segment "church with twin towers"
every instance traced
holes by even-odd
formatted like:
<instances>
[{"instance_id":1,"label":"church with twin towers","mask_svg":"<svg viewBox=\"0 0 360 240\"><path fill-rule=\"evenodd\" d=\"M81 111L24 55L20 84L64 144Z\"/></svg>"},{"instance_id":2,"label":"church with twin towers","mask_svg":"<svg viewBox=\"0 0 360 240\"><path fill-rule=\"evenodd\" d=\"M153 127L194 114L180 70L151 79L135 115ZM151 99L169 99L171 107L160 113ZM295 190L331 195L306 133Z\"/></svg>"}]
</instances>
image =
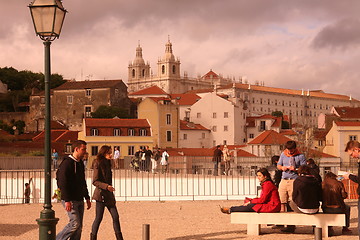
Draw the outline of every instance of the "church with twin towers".
<instances>
[{"instance_id":1,"label":"church with twin towers","mask_svg":"<svg viewBox=\"0 0 360 240\"><path fill-rule=\"evenodd\" d=\"M233 82L229 79L224 78L210 71L210 72L201 77L195 78L188 77L186 72L181 76L180 60L174 56L170 39L168 41L165 45L165 54L161 57L159 59L157 63L157 75L153 75L149 63L145 63L142 54L142 48L139 44L136 50L136 58L128 65L128 90L130 93L138 91L155 85L159 87L169 94L182 93L192 90L214 88L214 86L223 86Z\"/></svg>"}]
</instances>

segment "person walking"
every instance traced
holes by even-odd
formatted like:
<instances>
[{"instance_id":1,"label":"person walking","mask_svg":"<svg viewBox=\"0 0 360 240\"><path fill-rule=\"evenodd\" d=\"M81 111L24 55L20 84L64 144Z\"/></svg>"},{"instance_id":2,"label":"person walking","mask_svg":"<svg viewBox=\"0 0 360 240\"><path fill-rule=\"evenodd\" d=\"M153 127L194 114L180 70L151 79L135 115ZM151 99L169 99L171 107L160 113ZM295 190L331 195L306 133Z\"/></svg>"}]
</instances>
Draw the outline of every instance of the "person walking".
<instances>
[{"instance_id":1,"label":"person walking","mask_svg":"<svg viewBox=\"0 0 360 240\"><path fill-rule=\"evenodd\" d=\"M82 161L83 157L86 152L86 142L82 140L76 140L72 145L73 153L70 155L65 157L59 167L57 174L57 182L61 192L62 204L69 218L69 223L64 227L62 231L57 234L56 240L65 240L69 239L74 240L80 240L81 238L84 210L84 198L86 199L87 209L91 209L91 202L86 183L84 165Z\"/></svg>"},{"instance_id":2,"label":"person walking","mask_svg":"<svg viewBox=\"0 0 360 240\"><path fill-rule=\"evenodd\" d=\"M359 186L360 180L359 176L360 172L360 162L358 162L358 175L351 174L349 173L342 176L346 179L349 179L354 182L358 184L357 193L359 195L358 200L358 228L359 240L360 238L360 194L360 188ZM358 159L360 158L360 143L357 141L356 141L353 140L348 142L345 148L345 152L347 152L348 153L350 157Z\"/></svg>"},{"instance_id":3,"label":"person walking","mask_svg":"<svg viewBox=\"0 0 360 240\"><path fill-rule=\"evenodd\" d=\"M92 199L96 201L96 215L93 223L91 232L90 236L90 240L96 240L99 227L103 218L104 211L106 207L110 213L113 221L113 226L115 234L117 240L123 240L123 236L121 230L119 216L116 206L116 200L113 192L116 191L112 185L112 176L111 163L112 155L111 146L103 145L100 149L95 160L93 164L93 185L96 187L93 194Z\"/></svg>"},{"instance_id":4,"label":"person walking","mask_svg":"<svg viewBox=\"0 0 360 240\"><path fill-rule=\"evenodd\" d=\"M213 158L212 160L214 164L214 170L213 174L214 176L218 176L218 170L219 164L221 161L222 156L223 154L220 148L220 145L217 145L215 151L214 149Z\"/></svg>"},{"instance_id":5,"label":"person walking","mask_svg":"<svg viewBox=\"0 0 360 240\"><path fill-rule=\"evenodd\" d=\"M119 148L117 145L114 149L114 155L113 159L114 163L114 169L119 169L120 161L120 153Z\"/></svg>"}]
</instances>

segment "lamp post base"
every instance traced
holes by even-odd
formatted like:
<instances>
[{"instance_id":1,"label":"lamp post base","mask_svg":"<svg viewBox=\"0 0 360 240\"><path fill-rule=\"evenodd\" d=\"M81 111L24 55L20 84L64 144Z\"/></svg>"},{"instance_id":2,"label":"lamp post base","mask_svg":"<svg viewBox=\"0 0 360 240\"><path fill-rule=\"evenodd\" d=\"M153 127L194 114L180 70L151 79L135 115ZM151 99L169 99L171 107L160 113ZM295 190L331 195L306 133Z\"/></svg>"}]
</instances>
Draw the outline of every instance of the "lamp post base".
<instances>
[{"instance_id":1,"label":"lamp post base","mask_svg":"<svg viewBox=\"0 0 360 240\"><path fill-rule=\"evenodd\" d=\"M40 218L36 219L37 222L39 226L39 239L42 240L55 240L56 236L56 225L59 220L59 218L55 218L55 213L56 212L51 209L43 209L40 213Z\"/></svg>"}]
</instances>

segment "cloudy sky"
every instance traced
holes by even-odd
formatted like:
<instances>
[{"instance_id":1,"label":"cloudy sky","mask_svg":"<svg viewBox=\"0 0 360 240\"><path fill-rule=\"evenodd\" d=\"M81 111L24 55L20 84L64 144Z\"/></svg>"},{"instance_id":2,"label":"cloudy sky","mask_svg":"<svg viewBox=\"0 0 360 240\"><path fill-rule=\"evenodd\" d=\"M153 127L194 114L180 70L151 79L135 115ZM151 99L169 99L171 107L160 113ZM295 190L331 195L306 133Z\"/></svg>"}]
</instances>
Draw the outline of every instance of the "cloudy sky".
<instances>
[{"instance_id":1,"label":"cloudy sky","mask_svg":"<svg viewBox=\"0 0 360 240\"><path fill-rule=\"evenodd\" d=\"M135 58L135 50L139 41L142 47L145 61L149 61L155 75L157 71L157 59L164 54L165 46L169 35L173 46L174 55L181 59L181 72L187 71L190 77L202 75L211 69L217 73L237 79L241 76L246 78L249 82L262 81L268 86L296 89L321 89L327 92L351 95L360 100L359 84L360 70L360 1L354 0L174 0L63 0L63 5L68 11L61 36L52 45L52 72L61 74L66 78L73 78L77 80L92 79L122 79L127 83L127 67L129 62ZM0 67L11 66L20 70L43 71L43 46L39 38L35 36L28 7L30 0L18 0L14 1L0 0Z\"/></svg>"}]
</instances>

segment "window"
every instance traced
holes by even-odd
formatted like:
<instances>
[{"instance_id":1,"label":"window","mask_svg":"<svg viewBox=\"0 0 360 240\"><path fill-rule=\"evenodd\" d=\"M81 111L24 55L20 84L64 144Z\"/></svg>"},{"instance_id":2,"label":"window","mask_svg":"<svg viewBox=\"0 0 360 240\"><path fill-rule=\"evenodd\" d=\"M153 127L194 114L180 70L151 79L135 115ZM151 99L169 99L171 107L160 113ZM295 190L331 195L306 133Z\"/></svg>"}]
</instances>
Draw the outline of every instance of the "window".
<instances>
[{"instance_id":1,"label":"window","mask_svg":"<svg viewBox=\"0 0 360 240\"><path fill-rule=\"evenodd\" d=\"M260 104L264 103L263 102L262 98L260 98Z\"/></svg>"},{"instance_id":2,"label":"window","mask_svg":"<svg viewBox=\"0 0 360 240\"><path fill-rule=\"evenodd\" d=\"M227 145L227 140L223 140L223 145Z\"/></svg>"},{"instance_id":3,"label":"window","mask_svg":"<svg viewBox=\"0 0 360 240\"><path fill-rule=\"evenodd\" d=\"M349 138L350 141L357 141L357 135L350 135Z\"/></svg>"},{"instance_id":4,"label":"window","mask_svg":"<svg viewBox=\"0 0 360 240\"><path fill-rule=\"evenodd\" d=\"M259 131L263 131L266 130L266 126L265 123L267 122L264 121L262 121L260 122Z\"/></svg>"},{"instance_id":5,"label":"window","mask_svg":"<svg viewBox=\"0 0 360 240\"><path fill-rule=\"evenodd\" d=\"M85 118L90 118L91 116L91 106L85 106Z\"/></svg>"},{"instance_id":6,"label":"window","mask_svg":"<svg viewBox=\"0 0 360 240\"><path fill-rule=\"evenodd\" d=\"M135 151L135 147L133 146L128 146L128 155L134 155Z\"/></svg>"},{"instance_id":7,"label":"window","mask_svg":"<svg viewBox=\"0 0 360 240\"><path fill-rule=\"evenodd\" d=\"M93 128L92 130L91 128L90 135L93 136L98 136L99 134L99 130L95 128Z\"/></svg>"},{"instance_id":8,"label":"window","mask_svg":"<svg viewBox=\"0 0 360 240\"><path fill-rule=\"evenodd\" d=\"M201 118L201 113L197 113L197 118Z\"/></svg>"},{"instance_id":9,"label":"window","mask_svg":"<svg viewBox=\"0 0 360 240\"><path fill-rule=\"evenodd\" d=\"M72 104L73 102L73 96L67 96L67 102L68 104Z\"/></svg>"},{"instance_id":10,"label":"window","mask_svg":"<svg viewBox=\"0 0 360 240\"><path fill-rule=\"evenodd\" d=\"M135 69L133 69L132 72L132 76L134 79L135 75Z\"/></svg>"},{"instance_id":11,"label":"window","mask_svg":"<svg viewBox=\"0 0 360 240\"><path fill-rule=\"evenodd\" d=\"M172 67L172 73L175 74L176 72L176 66L174 64Z\"/></svg>"},{"instance_id":12,"label":"window","mask_svg":"<svg viewBox=\"0 0 360 240\"><path fill-rule=\"evenodd\" d=\"M142 72L142 77L146 76L145 75L145 69L143 69Z\"/></svg>"},{"instance_id":13,"label":"window","mask_svg":"<svg viewBox=\"0 0 360 240\"><path fill-rule=\"evenodd\" d=\"M128 129L128 136L135 136L135 130L133 128L129 128L131 129Z\"/></svg>"},{"instance_id":14,"label":"window","mask_svg":"<svg viewBox=\"0 0 360 240\"><path fill-rule=\"evenodd\" d=\"M206 135L205 133L202 133L202 139L205 139Z\"/></svg>"},{"instance_id":15,"label":"window","mask_svg":"<svg viewBox=\"0 0 360 240\"><path fill-rule=\"evenodd\" d=\"M216 118L217 116L216 112L213 112L213 118Z\"/></svg>"},{"instance_id":16,"label":"window","mask_svg":"<svg viewBox=\"0 0 360 240\"><path fill-rule=\"evenodd\" d=\"M169 129L167 132L166 130L166 140L169 142L173 141L172 140L172 133Z\"/></svg>"},{"instance_id":17,"label":"window","mask_svg":"<svg viewBox=\"0 0 360 240\"><path fill-rule=\"evenodd\" d=\"M298 107L298 102L296 102L296 107Z\"/></svg>"},{"instance_id":18,"label":"window","mask_svg":"<svg viewBox=\"0 0 360 240\"><path fill-rule=\"evenodd\" d=\"M224 118L228 118L229 116L228 117L228 112L224 112Z\"/></svg>"},{"instance_id":19,"label":"window","mask_svg":"<svg viewBox=\"0 0 360 240\"><path fill-rule=\"evenodd\" d=\"M284 100L282 100L282 106L286 105L285 104Z\"/></svg>"},{"instance_id":20,"label":"window","mask_svg":"<svg viewBox=\"0 0 360 240\"><path fill-rule=\"evenodd\" d=\"M224 127L224 131L228 131L228 126L226 124Z\"/></svg>"},{"instance_id":21,"label":"window","mask_svg":"<svg viewBox=\"0 0 360 240\"><path fill-rule=\"evenodd\" d=\"M121 134L121 133L120 129L115 128L113 131L113 135L116 136L120 136Z\"/></svg>"},{"instance_id":22,"label":"window","mask_svg":"<svg viewBox=\"0 0 360 240\"><path fill-rule=\"evenodd\" d=\"M92 146L91 149L91 154L92 156L96 156L98 153L98 146Z\"/></svg>"},{"instance_id":23,"label":"window","mask_svg":"<svg viewBox=\"0 0 360 240\"><path fill-rule=\"evenodd\" d=\"M86 89L85 91L85 95L88 97L91 96L91 89Z\"/></svg>"},{"instance_id":24,"label":"window","mask_svg":"<svg viewBox=\"0 0 360 240\"><path fill-rule=\"evenodd\" d=\"M166 114L166 123L167 125L171 125L171 114Z\"/></svg>"},{"instance_id":25,"label":"window","mask_svg":"<svg viewBox=\"0 0 360 240\"><path fill-rule=\"evenodd\" d=\"M162 65L162 74L165 74L165 67L166 66Z\"/></svg>"},{"instance_id":26,"label":"window","mask_svg":"<svg viewBox=\"0 0 360 240\"><path fill-rule=\"evenodd\" d=\"M277 100L275 98L275 105L277 105Z\"/></svg>"},{"instance_id":27,"label":"window","mask_svg":"<svg viewBox=\"0 0 360 240\"><path fill-rule=\"evenodd\" d=\"M252 134L249 134L249 138L254 138L254 134L250 133Z\"/></svg>"},{"instance_id":28,"label":"window","mask_svg":"<svg viewBox=\"0 0 360 240\"><path fill-rule=\"evenodd\" d=\"M268 105L270 105L271 101L270 103L270 99L268 99Z\"/></svg>"},{"instance_id":29,"label":"window","mask_svg":"<svg viewBox=\"0 0 360 240\"><path fill-rule=\"evenodd\" d=\"M187 140L187 134L183 134L183 140Z\"/></svg>"},{"instance_id":30,"label":"window","mask_svg":"<svg viewBox=\"0 0 360 240\"><path fill-rule=\"evenodd\" d=\"M318 140L318 146L323 146L323 140Z\"/></svg>"},{"instance_id":31,"label":"window","mask_svg":"<svg viewBox=\"0 0 360 240\"><path fill-rule=\"evenodd\" d=\"M147 136L147 130L145 129L140 129L139 134L141 136Z\"/></svg>"},{"instance_id":32,"label":"window","mask_svg":"<svg viewBox=\"0 0 360 240\"><path fill-rule=\"evenodd\" d=\"M213 126L212 129L213 132L216 132L217 130L217 126Z\"/></svg>"}]
</instances>

